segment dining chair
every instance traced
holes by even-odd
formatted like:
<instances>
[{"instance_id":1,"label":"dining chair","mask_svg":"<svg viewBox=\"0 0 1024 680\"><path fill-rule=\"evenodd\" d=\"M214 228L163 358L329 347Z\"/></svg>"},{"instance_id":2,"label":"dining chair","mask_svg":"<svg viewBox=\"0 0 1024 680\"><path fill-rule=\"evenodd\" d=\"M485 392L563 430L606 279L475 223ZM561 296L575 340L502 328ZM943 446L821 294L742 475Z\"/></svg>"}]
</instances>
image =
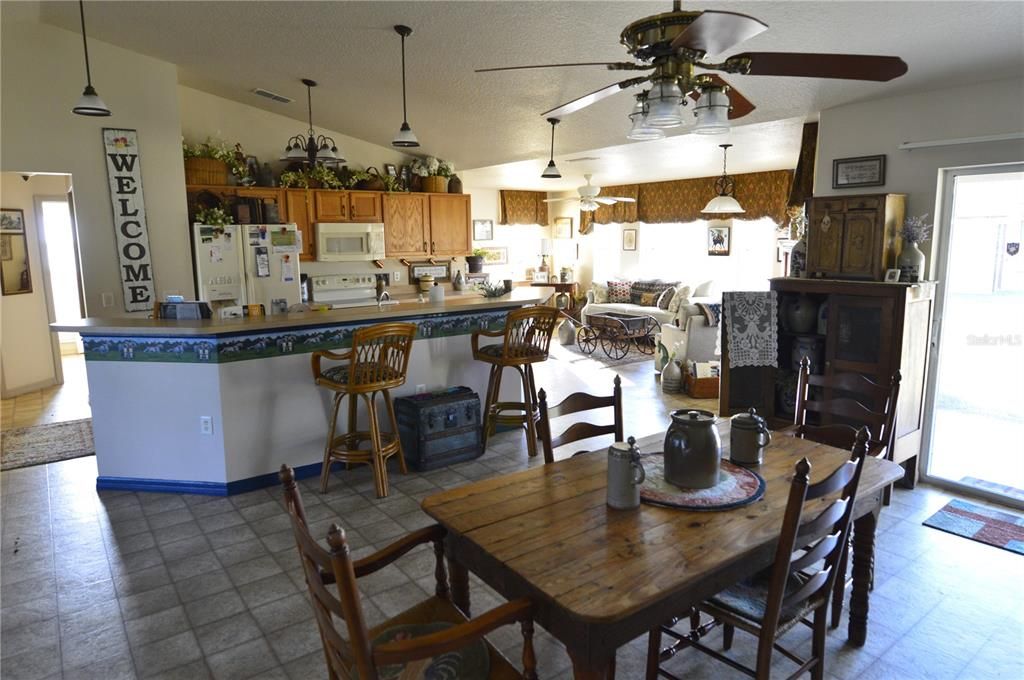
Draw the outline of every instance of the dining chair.
<instances>
[{"instance_id":1,"label":"dining chair","mask_svg":"<svg viewBox=\"0 0 1024 680\"><path fill-rule=\"evenodd\" d=\"M500 680L516 678L536 680L536 660L533 645L532 605L526 598L507 603L469 620L451 601L443 555L444 529L437 525L422 528L400 538L385 548L358 560L352 560L344 529L333 523L327 535L327 550L310 535L302 501L292 469L283 464L279 474L284 490L284 496L320 635L330 680L376 680L380 678L431 677L460 677L464 674ZM428 543L433 545L436 562L434 574L436 583L434 596L375 626L369 628L362 608L357 579L375 573L419 546ZM518 621L524 641L521 673L483 637L490 632ZM344 624L347 639L336 623L339 619ZM337 595L329 588L336 585Z\"/></svg>"},{"instance_id":2,"label":"dining chair","mask_svg":"<svg viewBox=\"0 0 1024 680\"><path fill-rule=\"evenodd\" d=\"M796 463L773 565L758 575L729 587L689 611L690 631L685 634L673 630L676 619L652 631L649 636L647 680L678 677L659 666L683 649L693 647L747 675L762 680L770 678L773 652L777 650L800 667L788 678L795 678L809 671L814 680L823 680L826 628L826 615L840 560L850 530L853 507L869 441L868 428L861 428L856 435L851 457L820 482L810 483L811 465L806 457ZM736 627L758 637L756 667L752 669L702 643L701 638L720 623L723 627L723 650L731 649ZM777 639L799 623L812 627L811 657L804 659L779 644ZM669 647L660 648L663 634L675 640ZM825 503L820 499L838 493L838 499ZM701 613L711 616L711 622L701 625ZM814 508L812 520L806 517Z\"/></svg>"},{"instance_id":3,"label":"dining chair","mask_svg":"<svg viewBox=\"0 0 1024 680\"><path fill-rule=\"evenodd\" d=\"M574 393L555 406L548 407L545 389L539 391L539 403L540 417L538 428L546 464L554 462L553 449L574 442L607 434L613 434L616 441L624 441L622 394L620 376L615 376L612 396L596 396L580 392ZM613 423L605 425L597 425L587 422L577 421L557 437L552 437L550 419L562 416L609 407L613 409Z\"/></svg>"},{"instance_id":4,"label":"dining chair","mask_svg":"<svg viewBox=\"0 0 1024 680\"><path fill-rule=\"evenodd\" d=\"M375 488L378 498L389 494L387 459L396 455L402 474L409 473L403 455L390 389L404 385L413 341L417 328L415 323L390 322L359 328L352 333L351 347L347 352L316 351L311 354L311 366L315 384L333 392L333 402L321 473L320 493L327 492L332 463L338 461L350 465L359 463L370 465L373 471ZM348 397L348 432L336 435L338 413L342 399ZM391 431L380 431L376 404L378 395L382 395ZM357 397L362 398L367 408L368 430L357 430ZM321 367L323 359L342 363L325 369ZM360 448L363 442L370 444L368 448Z\"/></svg>"},{"instance_id":5,"label":"dining chair","mask_svg":"<svg viewBox=\"0 0 1024 680\"><path fill-rule=\"evenodd\" d=\"M851 423L867 427L878 436L869 442L868 456L891 459L895 437L895 421L901 378L898 370L890 379L888 386L881 385L860 374L846 373L822 376L810 374L808 357L801 360L798 382L795 422L796 436L845 449L852 447L857 430ZM853 580L847 577L849 548L849 540L839 564L831 617L831 627L837 628L840 624L845 592ZM889 505L891 496L891 485L883 491L883 505ZM810 414L818 414L814 418L827 424L815 425L809 424ZM882 404L882 411L867 407L865 403L873 405ZM870 581L873 585L873 572Z\"/></svg>"}]
</instances>

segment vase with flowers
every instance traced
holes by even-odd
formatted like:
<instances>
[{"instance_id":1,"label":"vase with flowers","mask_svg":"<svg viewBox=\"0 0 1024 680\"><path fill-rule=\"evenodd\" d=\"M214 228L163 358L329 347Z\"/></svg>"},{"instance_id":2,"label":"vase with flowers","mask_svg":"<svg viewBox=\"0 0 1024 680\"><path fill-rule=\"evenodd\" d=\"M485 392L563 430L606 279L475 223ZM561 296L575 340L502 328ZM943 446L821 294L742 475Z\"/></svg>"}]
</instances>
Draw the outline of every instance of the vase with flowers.
<instances>
[{"instance_id":1,"label":"vase with flowers","mask_svg":"<svg viewBox=\"0 0 1024 680\"><path fill-rule=\"evenodd\" d=\"M900 271L900 282L915 283L921 281L925 272L925 265L926 255L918 248L919 243L929 239L933 225L927 222L928 214L913 216L906 218L899 232L902 242L902 247L898 258L897 265Z\"/></svg>"},{"instance_id":2,"label":"vase with flowers","mask_svg":"<svg viewBox=\"0 0 1024 680\"><path fill-rule=\"evenodd\" d=\"M454 169L451 163L429 156L422 159L417 159L412 162L411 170L414 178L419 177L420 191L435 193L447 193L449 179L454 173Z\"/></svg>"}]
</instances>

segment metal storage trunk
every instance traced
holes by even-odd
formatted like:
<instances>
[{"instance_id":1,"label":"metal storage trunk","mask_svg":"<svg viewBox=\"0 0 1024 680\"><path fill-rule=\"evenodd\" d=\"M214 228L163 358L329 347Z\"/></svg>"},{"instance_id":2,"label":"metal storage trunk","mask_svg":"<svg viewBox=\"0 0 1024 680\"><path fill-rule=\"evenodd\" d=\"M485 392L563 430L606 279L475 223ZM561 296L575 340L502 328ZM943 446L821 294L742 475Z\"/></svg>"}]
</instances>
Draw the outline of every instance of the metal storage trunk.
<instances>
[{"instance_id":1,"label":"metal storage trunk","mask_svg":"<svg viewBox=\"0 0 1024 680\"><path fill-rule=\"evenodd\" d=\"M396 416L403 453L408 466L417 471L430 470L479 457L483 452L481 441L481 408L479 396L469 388L464 386L395 399Z\"/></svg>"}]
</instances>

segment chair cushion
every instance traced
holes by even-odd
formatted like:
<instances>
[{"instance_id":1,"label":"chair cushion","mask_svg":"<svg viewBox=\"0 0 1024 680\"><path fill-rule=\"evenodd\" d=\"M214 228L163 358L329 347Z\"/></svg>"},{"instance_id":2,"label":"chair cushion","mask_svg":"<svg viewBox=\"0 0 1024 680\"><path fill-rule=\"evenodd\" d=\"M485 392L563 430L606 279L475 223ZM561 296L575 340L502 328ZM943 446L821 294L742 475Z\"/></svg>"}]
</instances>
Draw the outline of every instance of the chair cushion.
<instances>
[{"instance_id":1,"label":"chair cushion","mask_svg":"<svg viewBox=\"0 0 1024 680\"><path fill-rule=\"evenodd\" d=\"M351 364L341 364L322 371L320 375L322 379L335 383L345 385L349 384L349 372L352 366ZM356 364L356 369L357 375L361 373L366 374L374 374L378 369L377 364L363 364ZM386 368L382 380L387 381L402 377L400 372L390 368Z\"/></svg>"},{"instance_id":2,"label":"chair cushion","mask_svg":"<svg viewBox=\"0 0 1024 680\"><path fill-rule=\"evenodd\" d=\"M752 577L727 588L711 598L707 602L711 607L733 615L758 626L763 622L767 601L771 567ZM780 633L790 628L817 605L823 604L823 599L799 602L788 608L784 608L780 614L779 627ZM799 574L793 574L787 582L785 591L787 596L797 591L805 581Z\"/></svg>"},{"instance_id":3,"label":"chair cushion","mask_svg":"<svg viewBox=\"0 0 1024 680\"><path fill-rule=\"evenodd\" d=\"M378 669L380 680L389 680L400 678L431 680L435 678L449 678L486 679L489 674L490 659L487 645L481 637L458 650L444 653L432 658L413 661L406 664L383 666ZM398 624L381 630L372 640L373 646L393 641L405 640L453 628L455 624L448 622L439 621L424 623ZM353 667L353 677L358 677L358 671Z\"/></svg>"},{"instance_id":4,"label":"chair cushion","mask_svg":"<svg viewBox=\"0 0 1024 680\"><path fill-rule=\"evenodd\" d=\"M544 353L532 346L528 345L512 345L510 348L510 355L521 357L543 357ZM504 355L504 345L495 343L479 347L479 353L487 357L500 358Z\"/></svg>"}]
</instances>

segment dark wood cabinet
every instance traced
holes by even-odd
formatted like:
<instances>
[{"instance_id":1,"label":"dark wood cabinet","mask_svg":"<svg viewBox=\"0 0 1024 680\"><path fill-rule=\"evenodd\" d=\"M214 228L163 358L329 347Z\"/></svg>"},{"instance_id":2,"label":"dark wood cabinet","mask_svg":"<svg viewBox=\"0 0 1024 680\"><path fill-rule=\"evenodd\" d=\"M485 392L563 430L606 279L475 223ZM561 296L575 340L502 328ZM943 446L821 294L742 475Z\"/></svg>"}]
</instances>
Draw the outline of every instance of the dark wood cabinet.
<instances>
[{"instance_id":1,"label":"dark wood cabinet","mask_svg":"<svg viewBox=\"0 0 1024 680\"><path fill-rule=\"evenodd\" d=\"M916 480L916 461L922 445L924 392L931 344L931 327L935 289L934 282L908 284L779 278L772 280L771 287L778 296L778 367L729 368L729 337L727 324L722 327L722 369L719 410L722 416L743 412L752 406L767 417L775 429L793 424L797 368L794 361L794 343L801 342L813 347L820 360L812 360L812 371L829 375L851 372L862 374L884 385L898 369L901 375L901 387L896 416L896 441L891 453L893 461L906 464L909 482ZM798 299L812 304L818 311L817 323L810 331L798 333L791 328L787 317L790 305ZM881 409L884 404L871 404L872 408Z\"/></svg>"},{"instance_id":2,"label":"dark wood cabinet","mask_svg":"<svg viewBox=\"0 0 1024 680\"><path fill-rule=\"evenodd\" d=\"M895 253L894 240L904 218L905 206L905 194L879 194L875 195L812 198L808 201L807 264L807 276L812 277L883 281L885 269L895 267Z\"/></svg>"}]
</instances>

